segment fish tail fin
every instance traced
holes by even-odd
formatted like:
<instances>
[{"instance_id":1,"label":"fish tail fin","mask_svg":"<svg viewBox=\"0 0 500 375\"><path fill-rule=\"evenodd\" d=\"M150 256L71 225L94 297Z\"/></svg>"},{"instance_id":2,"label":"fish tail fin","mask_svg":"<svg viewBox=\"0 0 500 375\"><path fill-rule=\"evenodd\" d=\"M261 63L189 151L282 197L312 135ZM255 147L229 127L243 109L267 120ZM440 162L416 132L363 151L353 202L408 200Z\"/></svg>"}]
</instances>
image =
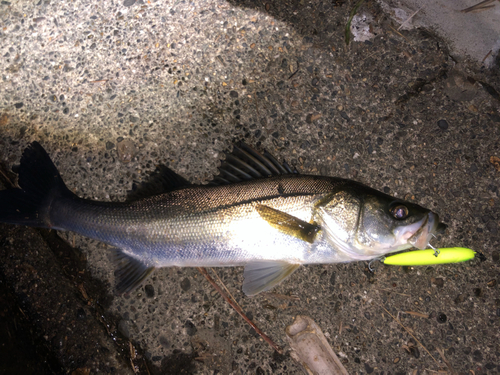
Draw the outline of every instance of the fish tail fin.
<instances>
[{"instance_id":1,"label":"fish tail fin","mask_svg":"<svg viewBox=\"0 0 500 375\"><path fill-rule=\"evenodd\" d=\"M47 153L38 142L33 142L24 150L21 160L18 173L18 184L20 188L9 189L0 191L0 222L38 227L51 227L49 217L50 207L54 199L66 196L73 196L74 194L68 190L55 166Z\"/></svg>"}]
</instances>

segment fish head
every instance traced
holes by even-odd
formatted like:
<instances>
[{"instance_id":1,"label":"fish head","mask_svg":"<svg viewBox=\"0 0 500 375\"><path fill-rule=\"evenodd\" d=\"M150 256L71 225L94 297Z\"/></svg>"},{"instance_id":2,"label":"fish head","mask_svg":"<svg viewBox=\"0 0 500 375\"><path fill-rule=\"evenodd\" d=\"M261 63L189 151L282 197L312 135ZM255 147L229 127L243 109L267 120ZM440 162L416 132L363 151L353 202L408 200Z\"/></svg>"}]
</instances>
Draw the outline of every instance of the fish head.
<instances>
[{"instance_id":1,"label":"fish head","mask_svg":"<svg viewBox=\"0 0 500 375\"><path fill-rule=\"evenodd\" d=\"M355 184L333 193L316 206L318 223L325 232L327 239L335 248L348 254L350 258L360 260L374 258L389 253L411 248L426 249L433 235L447 228L444 224L440 223L438 215L430 210L413 203L395 198L360 184Z\"/></svg>"}]
</instances>

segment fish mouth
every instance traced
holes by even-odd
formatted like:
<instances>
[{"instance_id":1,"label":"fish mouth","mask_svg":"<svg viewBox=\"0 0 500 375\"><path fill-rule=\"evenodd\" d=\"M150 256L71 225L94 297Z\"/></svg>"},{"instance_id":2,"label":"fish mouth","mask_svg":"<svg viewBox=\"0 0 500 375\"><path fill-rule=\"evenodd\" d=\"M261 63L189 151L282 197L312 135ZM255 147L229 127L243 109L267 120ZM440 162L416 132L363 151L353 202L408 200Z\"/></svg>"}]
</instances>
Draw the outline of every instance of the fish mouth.
<instances>
[{"instance_id":1,"label":"fish mouth","mask_svg":"<svg viewBox=\"0 0 500 375\"><path fill-rule=\"evenodd\" d=\"M435 233L441 233L448 227L444 224L439 222L439 218L437 214L430 212L426 217L423 222L419 229L408 239L408 243L417 248L421 250L425 249L428 247L430 239L434 236Z\"/></svg>"}]
</instances>

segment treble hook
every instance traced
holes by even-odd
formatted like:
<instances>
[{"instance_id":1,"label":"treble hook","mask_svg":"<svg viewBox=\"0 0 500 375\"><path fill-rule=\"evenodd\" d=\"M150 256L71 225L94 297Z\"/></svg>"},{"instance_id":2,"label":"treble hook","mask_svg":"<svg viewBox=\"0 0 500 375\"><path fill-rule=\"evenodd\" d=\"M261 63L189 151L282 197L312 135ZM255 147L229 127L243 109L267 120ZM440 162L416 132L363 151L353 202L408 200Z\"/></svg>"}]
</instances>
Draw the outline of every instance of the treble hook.
<instances>
[{"instance_id":1,"label":"treble hook","mask_svg":"<svg viewBox=\"0 0 500 375\"><path fill-rule=\"evenodd\" d=\"M385 257L381 256L383 257L375 258L371 260L370 261L368 265L368 268L371 273L374 273L375 269L372 267L372 263L376 261L381 261L382 263L385 259Z\"/></svg>"},{"instance_id":2,"label":"treble hook","mask_svg":"<svg viewBox=\"0 0 500 375\"><path fill-rule=\"evenodd\" d=\"M429 244L428 245L429 247L434 250L434 254L432 254L436 257L438 257L439 253L440 255L440 250L436 248Z\"/></svg>"}]
</instances>

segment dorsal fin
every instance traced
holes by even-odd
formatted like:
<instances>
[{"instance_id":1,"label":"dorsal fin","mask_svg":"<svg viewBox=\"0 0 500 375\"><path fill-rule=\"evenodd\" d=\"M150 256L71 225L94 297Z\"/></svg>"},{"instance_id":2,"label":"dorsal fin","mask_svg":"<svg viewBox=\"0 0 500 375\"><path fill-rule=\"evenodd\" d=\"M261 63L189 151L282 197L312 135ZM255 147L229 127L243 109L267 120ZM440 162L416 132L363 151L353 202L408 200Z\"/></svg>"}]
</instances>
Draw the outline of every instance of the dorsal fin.
<instances>
[{"instance_id":1,"label":"dorsal fin","mask_svg":"<svg viewBox=\"0 0 500 375\"><path fill-rule=\"evenodd\" d=\"M127 201L133 201L161 194L191 185L190 182L167 167L160 164L156 169L146 180L137 185L136 183L128 194Z\"/></svg>"},{"instance_id":2,"label":"dorsal fin","mask_svg":"<svg viewBox=\"0 0 500 375\"><path fill-rule=\"evenodd\" d=\"M219 175L214 178L210 183L212 185L222 185L237 182L286 174L297 173L296 169L292 170L286 162L280 163L269 153L266 151L262 154L257 151L253 148L242 142L234 145L231 153L226 153L226 159L219 168Z\"/></svg>"}]
</instances>

